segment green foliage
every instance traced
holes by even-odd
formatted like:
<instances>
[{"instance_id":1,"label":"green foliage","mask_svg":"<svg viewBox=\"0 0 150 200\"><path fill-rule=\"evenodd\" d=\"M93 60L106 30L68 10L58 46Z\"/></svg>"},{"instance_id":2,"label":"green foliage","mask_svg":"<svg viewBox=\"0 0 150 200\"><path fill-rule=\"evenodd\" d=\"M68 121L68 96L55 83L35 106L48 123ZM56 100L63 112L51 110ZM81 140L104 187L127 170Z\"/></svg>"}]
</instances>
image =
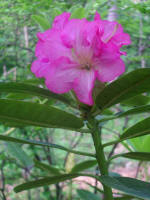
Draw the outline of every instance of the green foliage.
<instances>
[{"instance_id":1,"label":"green foliage","mask_svg":"<svg viewBox=\"0 0 150 200\"><path fill-rule=\"evenodd\" d=\"M91 192L87 190L84 190L78 189L77 192L81 200L92 200L90 199L95 200L101 200L101 199L98 195L94 194Z\"/></svg>"},{"instance_id":2,"label":"green foliage","mask_svg":"<svg viewBox=\"0 0 150 200\"><path fill-rule=\"evenodd\" d=\"M32 18L40 27L42 31L46 30L50 28L50 23L44 16L40 15L33 15Z\"/></svg>"},{"instance_id":3,"label":"green foliage","mask_svg":"<svg viewBox=\"0 0 150 200\"><path fill-rule=\"evenodd\" d=\"M95 160L88 160L77 164L72 168L71 173L75 173L83 171L96 165L97 163L97 161Z\"/></svg>"},{"instance_id":4,"label":"green foliage","mask_svg":"<svg viewBox=\"0 0 150 200\"><path fill-rule=\"evenodd\" d=\"M150 134L150 117L148 118L147 118L137 123L131 127L126 130L121 136L120 139L123 140L129 139L132 138L141 136L145 135Z\"/></svg>"},{"instance_id":5,"label":"green foliage","mask_svg":"<svg viewBox=\"0 0 150 200\"><path fill-rule=\"evenodd\" d=\"M130 153L121 154L121 157L123 157L136 160L145 161L150 161L150 153L146 152L128 152Z\"/></svg>"},{"instance_id":6,"label":"green foliage","mask_svg":"<svg viewBox=\"0 0 150 200\"><path fill-rule=\"evenodd\" d=\"M142 113L149 113L150 111L150 105L145 105L141 106L138 106L132 109L128 110L124 112L120 112L115 114L116 115L105 117L99 120L99 122L102 122L110 120L124 117L132 115L134 115Z\"/></svg>"},{"instance_id":7,"label":"green foliage","mask_svg":"<svg viewBox=\"0 0 150 200\"><path fill-rule=\"evenodd\" d=\"M46 163L42 163L36 160L34 160L35 167L39 168L40 169L48 172L48 174L52 176L56 175L60 175L61 173L59 169L53 166L45 164Z\"/></svg>"},{"instance_id":8,"label":"green foliage","mask_svg":"<svg viewBox=\"0 0 150 200\"><path fill-rule=\"evenodd\" d=\"M6 122L20 123L24 125L29 125L45 127L52 127L70 129L78 129L82 127L83 123L81 119L71 114L53 107L34 103L19 101L1 99L0 102L0 121L4 122L8 123Z\"/></svg>"},{"instance_id":9,"label":"green foliage","mask_svg":"<svg viewBox=\"0 0 150 200\"><path fill-rule=\"evenodd\" d=\"M147 136L132 138L134 139L130 139L130 142L132 146L136 151L143 152L150 152L150 144L149 146L150 142L150 135L145 135Z\"/></svg>"},{"instance_id":10,"label":"green foliage","mask_svg":"<svg viewBox=\"0 0 150 200\"><path fill-rule=\"evenodd\" d=\"M122 102L123 105L132 106L139 106L144 105L149 103L150 99L150 97L143 95L138 95L136 96L131 98L127 100Z\"/></svg>"},{"instance_id":11,"label":"green foliage","mask_svg":"<svg viewBox=\"0 0 150 200\"><path fill-rule=\"evenodd\" d=\"M91 153L81 152L82 151L77 151L67 148L63 146L50 143L43 142L39 141L31 140L27 140L19 139L7 136L1 135L0 136L0 140L5 141L17 143L24 144L29 144L33 145L44 146L58 149L72 153L79 154L77 155L82 155L86 156L95 157L95 155Z\"/></svg>"},{"instance_id":12,"label":"green foliage","mask_svg":"<svg viewBox=\"0 0 150 200\"><path fill-rule=\"evenodd\" d=\"M120 102L135 96L141 93L148 92L150 89L150 69L148 68L144 69L138 69L129 73L125 75L113 82L106 86L100 93L97 97L96 99L96 103L99 108L102 109L102 110Z\"/></svg>"},{"instance_id":13,"label":"green foliage","mask_svg":"<svg viewBox=\"0 0 150 200\"><path fill-rule=\"evenodd\" d=\"M62 102L67 104L71 104L72 103L68 99L61 95L56 95L58 94L53 93L46 89L38 87L37 86L23 83L10 82L12 83L0 83L0 90L1 92L10 93L14 93L29 94L29 95L41 97L49 99L54 99ZM7 96L7 98L9 97L11 96ZM16 97L17 99L17 96Z\"/></svg>"},{"instance_id":14,"label":"green foliage","mask_svg":"<svg viewBox=\"0 0 150 200\"><path fill-rule=\"evenodd\" d=\"M75 18L81 19L86 17L86 12L84 8L78 8L76 9L72 12L71 17L72 18L77 19Z\"/></svg>"},{"instance_id":15,"label":"green foliage","mask_svg":"<svg viewBox=\"0 0 150 200\"><path fill-rule=\"evenodd\" d=\"M115 177L103 176L101 177L100 178L101 182L105 183L104 184L113 188L121 191L127 193L125 194L133 195L131 196L141 198L145 200L149 200L150 198L150 193L149 186L150 188L150 183L149 183L135 179L131 178L123 177Z\"/></svg>"},{"instance_id":16,"label":"green foliage","mask_svg":"<svg viewBox=\"0 0 150 200\"><path fill-rule=\"evenodd\" d=\"M26 154L18 144L16 144L9 142L10 143L5 143L8 154L13 157L22 164L23 167L29 169L32 167L33 167L33 162L31 158Z\"/></svg>"},{"instance_id":17,"label":"green foliage","mask_svg":"<svg viewBox=\"0 0 150 200\"><path fill-rule=\"evenodd\" d=\"M16 187L15 187L14 191L15 189L15 192L20 192L26 190L27 190L38 187L49 185L54 184L68 180L75 178L79 176L78 174L66 174L57 176L49 177L48 177L41 179L29 182L22 184Z\"/></svg>"}]
</instances>

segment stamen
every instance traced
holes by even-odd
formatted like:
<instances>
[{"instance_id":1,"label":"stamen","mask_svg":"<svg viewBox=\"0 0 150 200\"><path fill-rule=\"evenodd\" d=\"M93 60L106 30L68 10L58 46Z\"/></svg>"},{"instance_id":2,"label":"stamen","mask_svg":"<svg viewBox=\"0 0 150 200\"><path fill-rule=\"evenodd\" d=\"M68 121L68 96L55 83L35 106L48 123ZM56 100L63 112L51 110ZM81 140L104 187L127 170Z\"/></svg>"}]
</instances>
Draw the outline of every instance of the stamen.
<instances>
[{"instance_id":1,"label":"stamen","mask_svg":"<svg viewBox=\"0 0 150 200\"><path fill-rule=\"evenodd\" d=\"M83 63L81 66L81 69L85 69L89 71L91 69L91 65L87 64L84 65Z\"/></svg>"}]
</instances>

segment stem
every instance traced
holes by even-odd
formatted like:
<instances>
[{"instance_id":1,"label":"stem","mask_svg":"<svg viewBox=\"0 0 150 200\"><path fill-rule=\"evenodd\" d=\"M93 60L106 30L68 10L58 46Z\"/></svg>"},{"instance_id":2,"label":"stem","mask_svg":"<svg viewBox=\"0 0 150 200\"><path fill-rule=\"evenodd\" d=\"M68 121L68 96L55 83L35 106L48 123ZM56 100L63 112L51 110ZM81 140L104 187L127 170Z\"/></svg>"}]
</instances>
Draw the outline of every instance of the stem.
<instances>
[{"instance_id":1,"label":"stem","mask_svg":"<svg viewBox=\"0 0 150 200\"><path fill-rule=\"evenodd\" d=\"M112 142L105 143L101 146L103 146L103 148L109 146L120 143L121 141L119 138L118 140L110 141Z\"/></svg>"},{"instance_id":2,"label":"stem","mask_svg":"<svg viewBox=\"0 0 150 200\"><path fill-rule=\"evenodd\" d=\"M68 200L72 200L72 180L70 180L69 185L69 189Z\"/></svg>"},{"instance_id":3,"label":"stem","mask_svg":"<svg viewBox=\"0 0 150 200\"><path fill-rule=\"evenodd\" d=\"M93 128L91 128L92 136L95 148L96 153L96 157L98 164L101 175L108 175L108 168L107 161L106 161L104 153L102 144L101 139L100 130L98 126L98 123L94 120L92 120L92 124L91 124ZM104 200L113 200L113 197L111 188L106 186L103 183L102 186L103 184L104 194Z\"/></svg>"}]
</instances>

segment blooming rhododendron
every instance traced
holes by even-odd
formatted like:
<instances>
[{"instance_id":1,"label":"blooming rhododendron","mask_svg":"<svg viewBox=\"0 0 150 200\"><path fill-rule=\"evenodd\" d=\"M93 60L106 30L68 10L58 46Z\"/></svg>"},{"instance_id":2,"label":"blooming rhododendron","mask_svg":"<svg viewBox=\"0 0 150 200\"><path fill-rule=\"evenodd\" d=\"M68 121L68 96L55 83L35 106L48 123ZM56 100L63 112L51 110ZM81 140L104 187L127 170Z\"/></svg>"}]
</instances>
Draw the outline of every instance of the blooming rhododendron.
<instances>
[{"instance_id":1,"label":"blooming rhododendron","mask_svg":"<svg viewBox=\"0 0 150 200\"><path fill-rule=\"evenodd\" d=\"M69 91L73 89L77 96L80 101L86 104L91 105L93 104L92 92L94 85L95 81L98 80L101 82L108 82L113 80L120 75L125 71L125 66L123 61L120 57L126 53L119 50L123 45L127 45L131 43L129 35L123 32L122 26L116 22L111 22L106 20L102 20L97 12L95 15L94 21L88 21L85 19L70 19L70 13L66 12L56 17L53 23L52 28L48 30L43 33L38 33L37 36L39 40L36 46L35 54L37 58L33 63L31 69L33 73L35 73L36 77L45 78L45 83L48 89L53 92L61 94Z\"/></svg>"}]
</instances>

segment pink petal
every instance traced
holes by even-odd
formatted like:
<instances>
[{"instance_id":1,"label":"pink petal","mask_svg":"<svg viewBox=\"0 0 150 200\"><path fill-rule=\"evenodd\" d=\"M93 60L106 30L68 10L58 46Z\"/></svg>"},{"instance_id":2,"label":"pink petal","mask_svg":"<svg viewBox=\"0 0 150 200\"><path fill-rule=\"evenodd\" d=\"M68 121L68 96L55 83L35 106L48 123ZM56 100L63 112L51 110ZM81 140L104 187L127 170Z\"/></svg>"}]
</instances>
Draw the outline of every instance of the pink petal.
<instances>
[{"instance_id":1,"label":"pink petal","mask_svg":"<svg viewBox=\"0 0 150 200\"><path fill-rule=\"evenodd\" d=\"M50 91L57 93L63 93L67 92L72 89L73 84L74 80L78 75L78 73L75 67L76 65L76 64L71 62L68 58L64 57L61 57L52 63L48 70L46 76L45 74L46 81L46 85Z\"/></svg>"},{"instance_id":2,"label":"pink petal","mask_svg":"<svg viewBox=\"0 0 150 200\"><path fill-rule=\"evenodd\" d=\"M35 53L36 57L47 57L52 62L54 60L60 58L58 57L66 56L71 57L71 53L70 49L66 48L65 44L64 46L60 37L60 33L62 32L53 29L49 29L51 30L48 30L43 33L38 33L38 36L39 40L36 46Z\"/></svg>"},{"instance_id":3,"label":"pink petal","mask_svg":"<svg viewBox=\"0 0 150 200\"><path fill-rule=\"evenodd\" d=\"M42 58L44 59L39 59L34 61L32 64L31 69L32 73L33 73L37 76L35 77L41 78L45 77L45 75L47 72L50 65L49 60L46 58Z\"/></svg>"},{"instance_id":4,"label":"pink petal","mask_svg":"<svg viewBox=\"0 0 150 200\"><path fill-rule=\"evenodd\" d=\"M98 66L97 73L96 75L98 79L102 82L108 82L113 80L125 72L125 65L123 61L119 58L115 59L105 59L100 61Z\"/></svg>"},{"instance_id":5,"label":"pink petal","mask_svg":"<svg viewBox=\"0 0 150 200\"><path fill-rule=\"evenodd\" d=\"M102 30L103 28L103 34L101 38L104 43L106 43L115 35L117 30L118 24L117 22L112 22L105 20L101 20L100 29Z\"/></svg>"},{"instance_id":6,"label":"pink petal","mask_svg":"<svg viewBox=\"0 0 150 200\"><path fill-rule=\"evenodd\" d=\"M95 80L96 76L95 78L95 73L94 71L80 70L80 74L79 74L78 78L76 78L74 83L73 88L77 96L80 101L91 106L94 103L92 97L92 92L94 85Z\"/></svg>"},{"instance_id":7,"label":"pink petal","mask_svg":"<svg viewBox=\"0 0 150 200\"><path fill-rule=\"evenodd\" d=\"M111 41L112 42L118 46L121 47L123 45L127 45L131 44L130 36L126 33L123 32L123 29L120 23L119 25L117 22L110 22L106 20L103 20L102 22L103 30L103 34L102 38L103 42L107 43L107 42Z\"/></svg>"},{"instance_id":8,"label":"pink petal","mask_svg":"<svg viewBox=\"0 0 150 200\"><path fill-rule=\"evenodd\" d=\"M126 33L119 33L121 34L116 34L112 39L112 41L116 44L121 47L121 46L126 45L130 45L131 43L130 36Z\"/></svg>"},{"instance_id":9,"label":"pink petal","mask_svg":"<svg viewBox=\"0 0 150 200\"><path fill-rule=\"evenodd\" d=\"M86 22L86 20L84 19L71 19L66 25L64 28L63 32L62 30L61 38L65 46L69 48L73 48L73 45L81 43L80 39L80 35L81 31L83 28Z\"/></svg>"},{"instance_id":10,"label":"pink petal","mask_svg":"<svg viewBox=\"0 0 150 200\"><path fill-rule=\"evenodd\" d=\"M94 20L101 20L100 14L96 11L94 18Z\"/></svg>"},{"instance_id":11,"label":"pink petal","mask_svg":"<svg viewBox=\"0 0 150 200\"><path fill-rule=\"evenodd\" d=\"M71 13L65 12L60 15L55 17L52 27L53 28L58 30L62 30L64 27L68 22L71 15Z\"/></svg>"},{"instance_id":12,"label":"pink petal","mask_svg":"<svg viewBox=\"0 0 150 200\"><path fill-rule=\"evenodd\" d=\"M112 42L121 47L123 45L130 45L131 43L130 37L129 34L123 32L123 28L121 24L118 24L118 27L115 33L111 39Z\"/></svg>"},{"instance_id":13,"label":"pink petal","mask_svg":"<svg viewBox=\"0 0 150 200\"><path fill-rule=\"evenodd\" d=\"M111 60L119 58L121 54L120 52L120 48L111 42L107 43L106 44L104 43L100 45L102 45L101 49L101 53L98 59L101 60L106 60L104 59L110 60L111 58Z\"/></svg>"},{"instance_id":14,"label":"pink petal","mask_svg":"<svg viewBox=\"0 0 150 200\"><path fill-rule=\"evenodd\" d=\"M80 33L82 44L83 45L89 46L93 43L93 39L95 39L95 38L98 33L98 27L97 22L93 21L88 22L88 20L84 25L81 30L81 35Z\"/></svg>"}]
</instances>

